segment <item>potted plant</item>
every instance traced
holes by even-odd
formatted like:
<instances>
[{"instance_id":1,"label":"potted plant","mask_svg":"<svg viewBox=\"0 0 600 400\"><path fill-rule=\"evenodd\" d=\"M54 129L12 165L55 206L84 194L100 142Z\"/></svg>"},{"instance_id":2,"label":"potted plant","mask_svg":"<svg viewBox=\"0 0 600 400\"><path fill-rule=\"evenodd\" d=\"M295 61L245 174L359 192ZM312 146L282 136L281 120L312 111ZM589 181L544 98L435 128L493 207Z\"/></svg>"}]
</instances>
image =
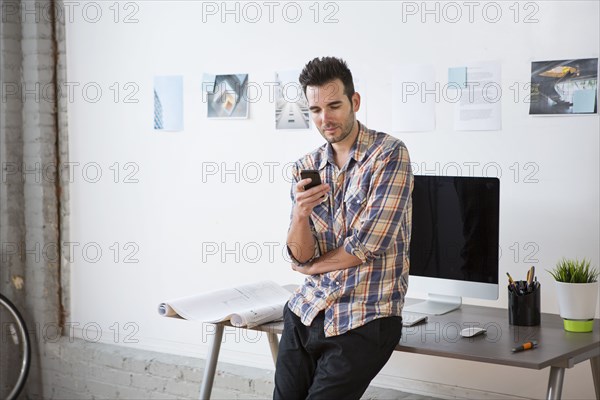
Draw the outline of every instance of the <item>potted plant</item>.
<instances>
[{"instance_id":1,"label":"potted plant","mask_svg":"<svg viewBox=\"0 0 600 400\"><path fill-rule=\"evenodd\" d=\"M584 259L582 261L563 258L558 262L556 266L552 271L548 271L554 278L556 282L558 299L560 314L564 321L564 329L573 332L592 332L599 288L598 283L599 273L597 269L590 267L590 260Z\"/></svg>"}]
</instances>

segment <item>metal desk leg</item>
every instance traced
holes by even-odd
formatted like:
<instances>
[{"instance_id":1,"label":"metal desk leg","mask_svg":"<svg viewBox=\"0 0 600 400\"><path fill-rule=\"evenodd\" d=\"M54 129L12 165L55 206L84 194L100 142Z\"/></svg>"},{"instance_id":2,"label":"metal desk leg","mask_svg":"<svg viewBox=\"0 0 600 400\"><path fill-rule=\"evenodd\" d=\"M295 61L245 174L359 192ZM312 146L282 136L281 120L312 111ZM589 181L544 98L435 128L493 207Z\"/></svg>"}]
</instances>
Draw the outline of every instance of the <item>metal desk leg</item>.
<instances>
[{"instance_id":1,"label":"metal desk leg","mask_svg":"<svg viewBox=\"0 0 600 400\"><path fill-rule=\"evenodd\" d=\"M547 400L559 400L561 399L563 380L564 378L565 368L563 368L552 366L550 370L549 380L548 383Z\"/></svg>"},{"instance_id":2,"label":"metal desk leg","mask_svg":"<svg viewBox=\"0 0 600 400\"><path fill-rule=\"evenodd\" d=\"M273 360L274 364L276 365L278 354L278 347L279 343L278 336L276 333L267 333L267 335Z\"/></svg>"},{"instance_id":3,"label":"metal desk leg","mask_svg":"<svg viewBox=\"0 0 600 400\"><path fill-rule=\"evenodd\" d=\"M214 324L215 328L214 336L212 336L209 346L209 351L200 391L200 400L209 400L211 393L219 354L224 330L224 325L220 324Z\"/></svg>"},{"instance_id":4,"label":"metal desk leg","mask_svg":"<svg viewBox=\"0 0 600 400\"><path fill-rule=\"evenodd\" d=\"M595 390L596 398L600 400L600 356L598 356L590 358L590 361L592 373L594 385Z\"/></svg>"}]
</instances>

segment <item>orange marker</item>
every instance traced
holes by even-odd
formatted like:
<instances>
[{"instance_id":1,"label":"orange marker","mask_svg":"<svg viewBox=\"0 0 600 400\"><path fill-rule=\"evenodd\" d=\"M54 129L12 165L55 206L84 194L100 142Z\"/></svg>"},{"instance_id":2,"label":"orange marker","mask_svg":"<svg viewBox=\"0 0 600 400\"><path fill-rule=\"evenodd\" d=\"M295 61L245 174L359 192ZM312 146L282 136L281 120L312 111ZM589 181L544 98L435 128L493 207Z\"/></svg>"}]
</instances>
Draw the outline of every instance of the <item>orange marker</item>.
<instances>
[{"instance_id":1,"label":"orange marker","mask_svg":"<svg viewBox=\"0 0 600 400\"><path fill-rule=\"evenodd\" d=\"M537 347L538 343L537 341L533 340L532 341L526 342L521 345L517 347L512 349L512 352L518 352L528 350Z\"/></svg>"}]
</instances>

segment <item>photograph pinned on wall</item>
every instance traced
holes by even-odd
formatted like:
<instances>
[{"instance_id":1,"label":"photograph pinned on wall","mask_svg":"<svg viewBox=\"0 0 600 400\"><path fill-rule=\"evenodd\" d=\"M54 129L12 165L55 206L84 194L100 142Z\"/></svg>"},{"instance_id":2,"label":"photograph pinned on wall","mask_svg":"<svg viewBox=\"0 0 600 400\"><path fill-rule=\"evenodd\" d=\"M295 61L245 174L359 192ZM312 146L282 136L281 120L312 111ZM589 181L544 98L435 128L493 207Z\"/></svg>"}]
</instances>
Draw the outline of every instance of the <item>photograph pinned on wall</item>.
<instances>
[{"instance_id":1,"label":"photograph pinned on wall","mask_svg":"<svg viewBox=\"0 0 600 400\"><path fill-rule=\"evenodd\" d=\"M561 115L584 114L597 114L597 96L598 58L590 58L588 59L579 59L532 62L531 70L530 115Z\"/></svg>"},{"instance_id":2,"label":"photograph pinned on wall","mask_svg":"<svg viewBox=\"0 0 600 400\"><path fill-rule=\"evenodd\" d=\"M179 131L183 130L183 76L154 76L154 130L175 131Z\"/></svg>"},{"instance_id":3,"label":"photograph pinned on wall","mask_svg":"<svg viewBox=\"0 0 600 400\"><path fill-rule=\"evenodd\" d=\"M207 118L234 119L248 118L248 113L249 109L247 92L248 88L248 74L239 74L219 75L203 74L203 100L207 105Z\"/></svg>"},{"instance_id":4,"label":"photograph pinned on wall","mask_svg":"<svg viewBox=\"0 0 600 400\"><path fill-rule=\"evenodd\" d=\"M276 72L275 101L275 126L277 130L298 129L310 129L310 121L308 104L298 79L300 72L298 69L291 71L282 71Z\"/></svg>"},{"instance_id":5,"label":"photograph pinned on wall","mask_svg":"<svg viewBox=\"0 0 600 400\"><path fill-rule=\"evenodd\" d=\"M435 87L435 69L433 65L429 64L407 64L396 67L392 79L392 91L391 95L392 101L392 132L416 132L431 131L435 129L436 120L435 117L435 100L434 96L422 96L421 88L431 88Z\"/></svg>"}]
</instances>

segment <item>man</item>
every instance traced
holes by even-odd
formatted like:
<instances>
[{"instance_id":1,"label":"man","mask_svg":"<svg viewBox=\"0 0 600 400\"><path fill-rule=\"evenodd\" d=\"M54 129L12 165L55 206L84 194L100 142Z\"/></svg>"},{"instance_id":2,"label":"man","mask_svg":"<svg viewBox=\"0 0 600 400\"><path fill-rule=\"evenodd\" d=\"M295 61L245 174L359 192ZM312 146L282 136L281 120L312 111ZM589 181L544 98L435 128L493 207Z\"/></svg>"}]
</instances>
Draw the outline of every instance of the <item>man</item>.
<instances>
[{"instance_id":1,"label":"man","mask_svg":"<svg viewBox=\"0 0 600 400\"><path fill-rule=\"evenodd\" d=\"M355 115L360 106L361 96L355 92L351 73L344 61L330 57L311 60L303 70L299 79L307 98L312 119L327 143L297 161L293 169L294 183L292 189L293 209L287 243L294 270L307 275L304 283L292 296L284 312L285 327L281 340L276 368L274 399L359 399L375 376L386 363L400 339L402 325L401 314L408 281L413 179L408 152L401 141L386 134L370 130L358 122ZM300 171L305 169L319 170L323 184L304 190L310 179L301 179Z\"/></svg>"}]
</instances>

